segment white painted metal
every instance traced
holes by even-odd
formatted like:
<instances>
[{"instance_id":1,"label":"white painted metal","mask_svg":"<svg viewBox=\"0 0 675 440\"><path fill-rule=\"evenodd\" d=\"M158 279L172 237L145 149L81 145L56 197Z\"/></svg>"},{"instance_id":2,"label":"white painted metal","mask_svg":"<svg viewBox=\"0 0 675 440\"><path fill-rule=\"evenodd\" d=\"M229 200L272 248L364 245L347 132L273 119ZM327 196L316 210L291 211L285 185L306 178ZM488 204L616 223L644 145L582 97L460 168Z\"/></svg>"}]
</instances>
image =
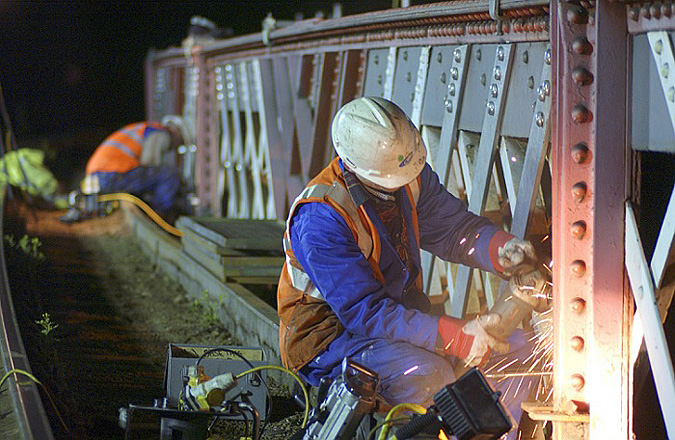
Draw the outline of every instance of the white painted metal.
<instances>
[{"instance_id":1,"label":"white painted metal","mask_svg":"<svg viewBox=\"0 0 675 440\"><path fill-rule=\"evenodd\" d=\"M653 278L645 258L634 214L631 206L628 202L626 206L625 255L625 262L631 286L637 307L637 312L640 316L644 329L646 346L661 407L667 431L670 438L675 438L675 376L665 335L656 301Z\"/></svg>"}]
</instances>

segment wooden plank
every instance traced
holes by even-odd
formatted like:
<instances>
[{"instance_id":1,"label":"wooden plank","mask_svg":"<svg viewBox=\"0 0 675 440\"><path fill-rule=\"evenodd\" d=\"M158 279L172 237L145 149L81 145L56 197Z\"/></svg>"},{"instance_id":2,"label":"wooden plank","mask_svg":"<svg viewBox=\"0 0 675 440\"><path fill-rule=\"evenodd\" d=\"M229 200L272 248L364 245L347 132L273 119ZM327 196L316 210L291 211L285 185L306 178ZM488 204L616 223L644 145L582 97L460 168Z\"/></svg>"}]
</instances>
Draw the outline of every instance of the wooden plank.
<instances>
[{"instance_id":1,"label":"wooden plank","mask_svg":"<svg viewBox=\"0 0 675 440\"><path fill-rule=\"evenodd\" d=\"M183 217L180 223L205 239L209 240L224 248L275 251L282 252L282 240L284 229L284 224L275 220L232 219L213 217Z\"/></svg>"}]
</instances>

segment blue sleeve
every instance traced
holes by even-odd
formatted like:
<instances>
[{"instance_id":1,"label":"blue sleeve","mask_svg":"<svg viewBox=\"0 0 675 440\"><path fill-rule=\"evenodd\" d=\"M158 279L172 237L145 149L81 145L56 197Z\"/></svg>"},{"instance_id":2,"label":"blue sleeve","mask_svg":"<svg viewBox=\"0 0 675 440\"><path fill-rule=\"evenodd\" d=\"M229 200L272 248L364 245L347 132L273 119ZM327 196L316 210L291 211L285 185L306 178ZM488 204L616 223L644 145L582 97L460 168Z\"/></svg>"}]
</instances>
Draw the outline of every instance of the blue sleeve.
<instances>
[{"instance_id":1,"label":"blue sleeve","mask_svg":"<svg viewBox=\"0 0 675 440\"><path fill-rule=\"evenodd\" d=\"M437 176L427 163L421 174L420 195L417 207L421 247L445 260L495 272L490 256L489 249L490 240L499 229L486 218L476 215L468 211L464 202L451 195L440 182Z\"/></svg>"},{"instance_id":2,"label":"blue sleeve","mask_svg":"<svg viewBox=\"0 0 675 440\"><path fill-rule=\"evenodd\" d=\"M297 259L346 329L350 332L372 338L379 338L402 341L433 351L435 347L438 322L438 318L423 313L417 310L409 310L386 295L384 288L375 278L369 263L363 255L344 219L330 206L320 203L306 203L297 208L290 227L291 246Z\"/></svg>"}]
</instances>

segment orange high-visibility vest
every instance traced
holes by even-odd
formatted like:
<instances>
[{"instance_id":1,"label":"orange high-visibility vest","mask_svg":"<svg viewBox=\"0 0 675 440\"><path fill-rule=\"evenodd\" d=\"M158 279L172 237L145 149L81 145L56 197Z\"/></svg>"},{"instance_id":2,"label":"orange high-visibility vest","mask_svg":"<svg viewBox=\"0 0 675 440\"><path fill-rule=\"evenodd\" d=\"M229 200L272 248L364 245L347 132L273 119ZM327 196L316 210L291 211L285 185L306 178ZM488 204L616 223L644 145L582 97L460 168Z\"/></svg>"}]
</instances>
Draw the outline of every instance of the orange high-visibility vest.
<instances>
[{"instance_id":1,"label":"orange high-visibility vest","mask_svg":"<svg viewBox=\"0 0 675 440\"><path fill-rule=\"evenodd\" d=\"M280 351L282 363L291 370L296 372L327 347L344 329L337 317L296 259L290 245L288 222L284 238L284 245L286 260L279 280L277 294L278 314L280 318ZM357 208L348 193L337 158L335 158L330 165L315 177L295 200L288 218L292 218L294 212L299 204L311 202L326 203L339 213L352 231L355 240L373 270L373 275L384 285L385 280L379 266L380 254L380 238L379 233L366 212L363 206ZM411 215L416 238L419 243L419 233L416 206L419 195L419 177L404 188L413 208ZM418 288L422 291L423 279L420 271L416 280Z\"/></svg>"},{"instance_id":2,"label":"orange high-visibility vest","mask_svg":"<svg viewBox=\"0 0 675 440\"><path fill-rule=\"evenodd\" d=\"M99 146L95 151L89 160L86 167L86 173L89 174L96 172L114 172L125 173L139 166L145 132L148 127L160 129L164 127L156 123L151 123L141 122L127 125L121 129L116 131L107 137Z\"/></svg>"}]
</instances>

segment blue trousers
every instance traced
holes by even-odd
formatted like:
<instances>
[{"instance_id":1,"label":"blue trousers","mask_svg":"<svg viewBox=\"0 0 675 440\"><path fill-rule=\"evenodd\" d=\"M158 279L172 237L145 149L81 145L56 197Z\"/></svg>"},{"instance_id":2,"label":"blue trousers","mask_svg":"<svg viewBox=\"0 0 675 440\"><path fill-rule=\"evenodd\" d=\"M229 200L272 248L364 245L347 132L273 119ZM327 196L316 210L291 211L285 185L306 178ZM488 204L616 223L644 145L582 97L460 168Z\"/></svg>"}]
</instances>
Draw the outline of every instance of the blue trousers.
<instances>
[{"instance_id":1,"label":"blue trousers","mask_svg":"<svg viewBox=\"0 0 675 440\"><path fill-rule=\"evenodd\" d=\"M456 380L454 369L455 365L459 360L452 357L444 357L407 343L374 338L369 345L350 358L356 362L379 374L380 380L380 395L391 405L402 403L417 403L427 407L433 403L433 397L440 389ZM512 416L514 423L518 423L522 414L521 403L527 399L531 391L536 385L535 379L524 377L515 377L497 382L489 380L495 389L502 392L502 403ZM513 359L525 360L532 352L532 345L521 331L517 331L509 338L510 350L506 355L493 355L483 369L488 370L493 365L506 365ZM319 368L320 363L315 359L300 370L302 375L317 374L314 369ZM323 374L336 379L342 371L339 364ZM515 438L517 430L513 429L507 439Z\"/></svg>"},{"instance_id":2,"label":"blue trousers","mask_svg":"<svg viewBox=\"0 0 675 440\"><path fill-rule=\"evenodd\" d=\"M180 177L178 171L171 167L163 166L140 166L126 173L104 172L93 173L99 178L101 192L105 193L116 192L127 192L135 195L141 197L147 193L151 196L150 204L155 211L164 216L169 212L174 202L180 186Z\"/></svg>"}]
</instances>

